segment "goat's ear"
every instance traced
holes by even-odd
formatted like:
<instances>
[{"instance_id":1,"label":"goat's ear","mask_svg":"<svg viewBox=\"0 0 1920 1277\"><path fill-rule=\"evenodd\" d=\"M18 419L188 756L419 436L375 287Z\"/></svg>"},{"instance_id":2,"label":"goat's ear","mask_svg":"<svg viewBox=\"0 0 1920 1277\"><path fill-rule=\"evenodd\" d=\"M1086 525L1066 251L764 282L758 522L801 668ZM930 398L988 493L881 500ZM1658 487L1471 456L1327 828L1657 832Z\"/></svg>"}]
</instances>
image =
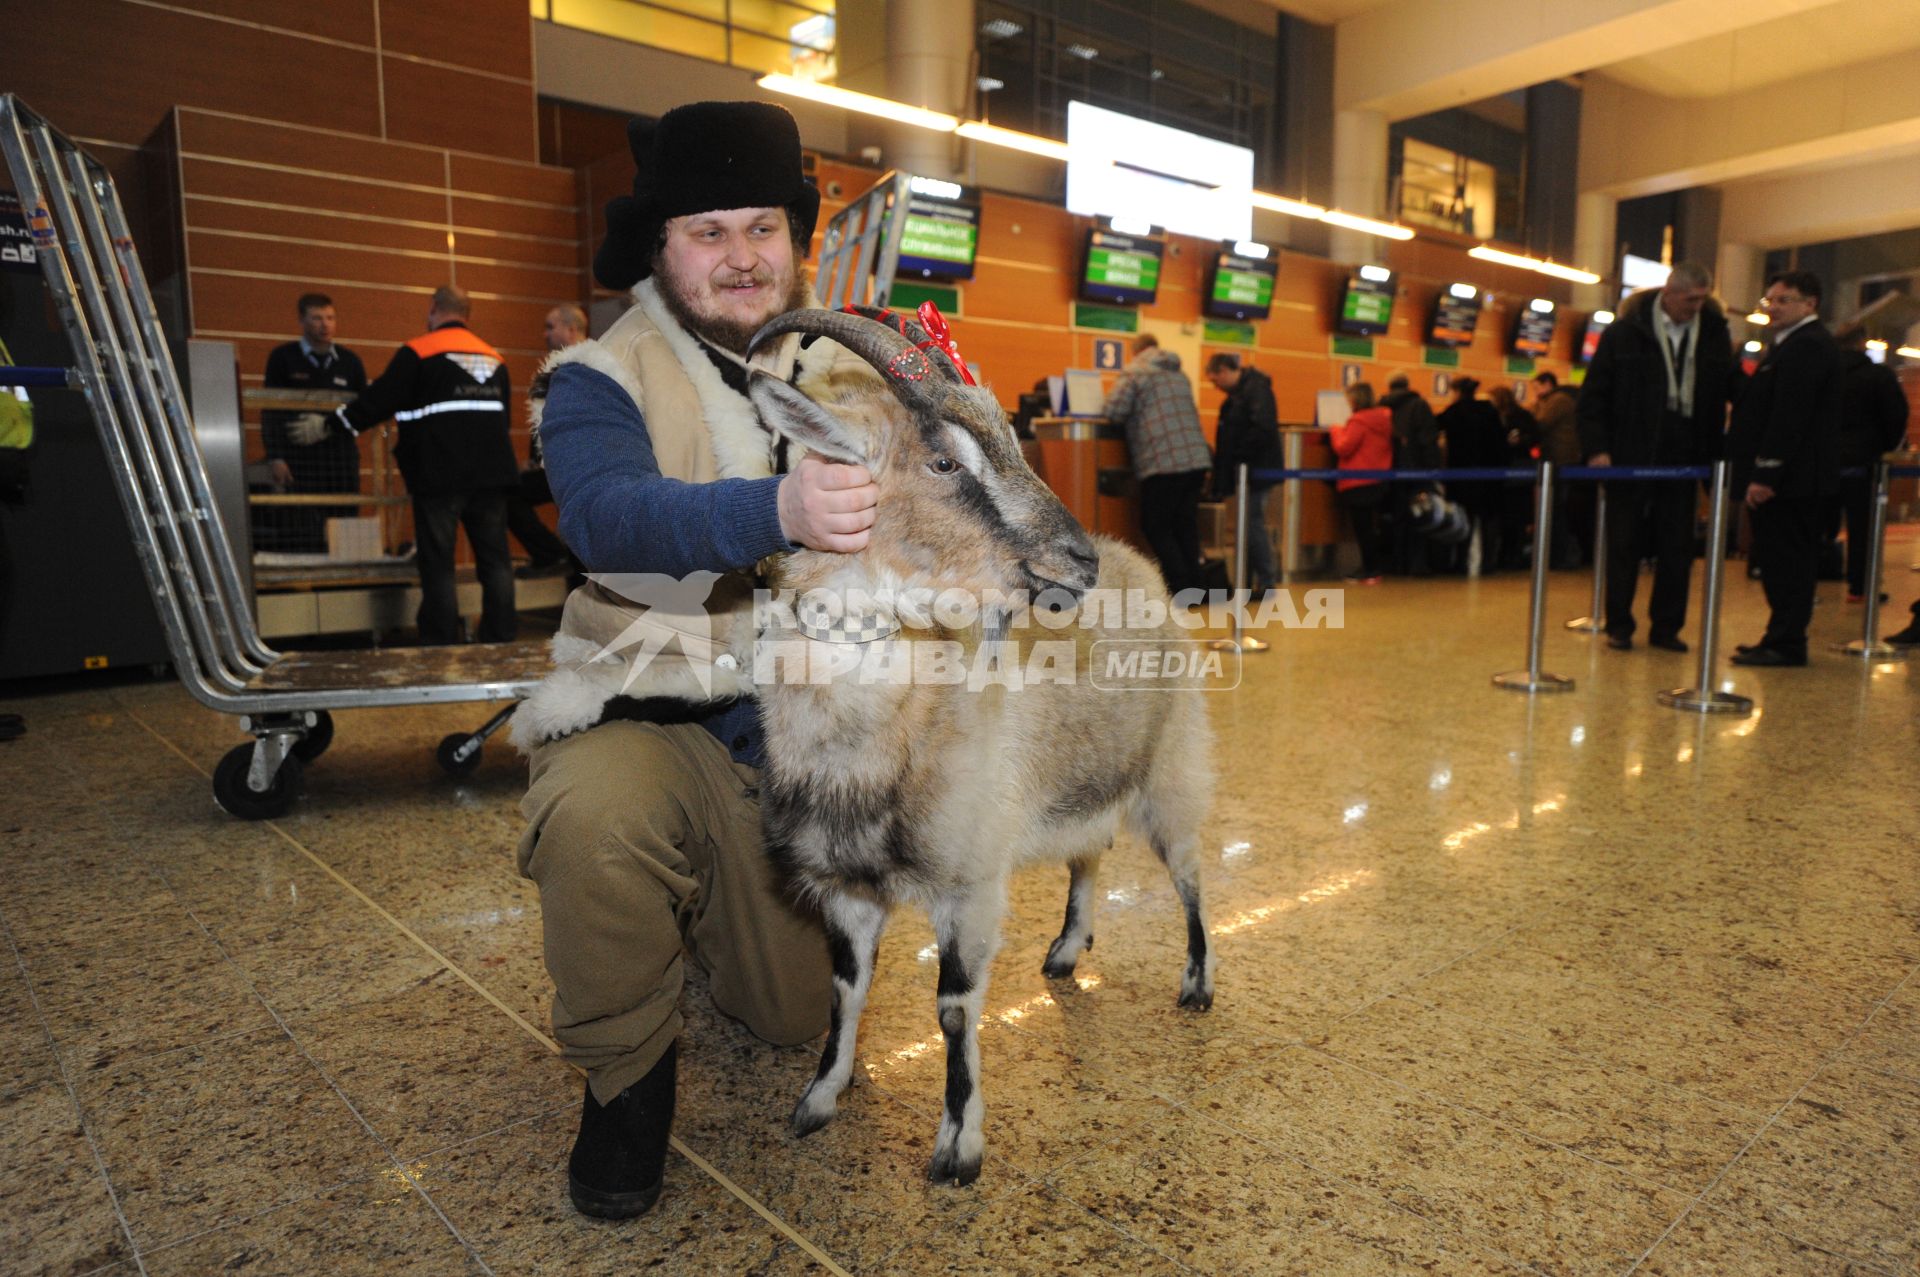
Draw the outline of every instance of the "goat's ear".
<instances>
[{"instance_id":1,"label":"goat's ear","mask_svg":"<svg viewBox=\"0 0 1920 1277\"><path fill-rule=\"evenodd\" d=\"M864 442L839 419L776 376L755 369L750 378L749 396L765 423L788 439L829 460L851 464L866 464L867 452Z\"/></svg>"}]
</instances>

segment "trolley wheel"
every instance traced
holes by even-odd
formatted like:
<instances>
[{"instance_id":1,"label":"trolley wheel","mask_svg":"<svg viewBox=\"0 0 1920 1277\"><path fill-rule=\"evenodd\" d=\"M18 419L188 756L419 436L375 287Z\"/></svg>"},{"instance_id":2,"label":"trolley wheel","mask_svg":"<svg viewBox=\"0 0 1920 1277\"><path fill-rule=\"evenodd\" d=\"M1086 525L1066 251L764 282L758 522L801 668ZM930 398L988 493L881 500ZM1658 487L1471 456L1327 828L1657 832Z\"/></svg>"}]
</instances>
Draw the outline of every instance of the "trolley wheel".
<instances>
[{"instance_id":1,"label":"trolley wheel","mask_svg":"<svg viewBox=\"0 0 1920 1277\"><path fill-rule=\"evenodd\" d=\"M457 732L444 737L435 750L435 758L441 768L451 776L462 777L469 775L477 769L481 761L483 750L478 744L463 759L457 756L457 751L473 738L471 733Z\"/></svg>"},{"instance_id":2,"label":"trolley wheel","mask_svg":"<svg viewBox=\"0 0 1920 1277\"><path fill-rule=\"evenodd\" d=\"M310 763L318 758L328 749L334 738L334 723L329 711L316 711L316 721L303 738L291 748L290 753L304 764Z\"/></svg>"},{"instance_id":3,"label":"trolley wheel","mask_svg":"<svg viewBox=\"0 0 1920 1277\"><path fill-rule=\"evenodd\" d=\"M247 784L255 746L249 743L235 747L226 754L216 768L212 780L214 796L219 806L231 815L248 820L270 819L286 814L301 791L303 779L303 764L296 755L289 752L265 793L256 791Z\"/></svg>"}]
</instances>

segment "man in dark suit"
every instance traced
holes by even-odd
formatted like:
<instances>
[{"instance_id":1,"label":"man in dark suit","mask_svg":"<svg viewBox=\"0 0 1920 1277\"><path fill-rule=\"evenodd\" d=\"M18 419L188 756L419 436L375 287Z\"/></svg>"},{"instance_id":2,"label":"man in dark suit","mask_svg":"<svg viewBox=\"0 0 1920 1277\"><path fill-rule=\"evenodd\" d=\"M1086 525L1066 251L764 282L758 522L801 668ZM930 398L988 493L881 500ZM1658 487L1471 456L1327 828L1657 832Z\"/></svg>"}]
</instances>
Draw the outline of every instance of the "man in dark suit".
<instances>
[{"instance_id":1,"label":"man in dark suit","mask_svg":"<svg viewBox=\"0 0 1920 1277\"><path fill-rule=\"evenodd\" d=\"M1789 271L1770 278L1762 304L1769 317L1769 350L1737 400L1727 441L1735 494L1743 494L1753 527L1753 554L1772 613L1765 634L1758 644L1740 646L1732 659L1737 665L1804 666L1807 662L1807 629L1813 609L1821 533L1821 505L1837 488L1837 450L1844 409L1844 376L1840 348L1818 317L1822 283L1812 272Z\"/></svg>"},{"instance_id":2,"label":"man in dark suit","mask_svg":"<svg viewBox=\"0 0 1920 1277\"><path fill-rule=\"evenodd\" d=\"M1576 409L1580 446L1590 465L1653 466L1701 465L1719 459L1726 412L1736 373L1727 321L1720 305L1711 296L1711 274L1703 265L1684 262L1674 265L1664 286L1631 294L1603 334L1586 375ZM1656 565L1648 613L1650 645L1672 651L1688 650L1679 633L1686 617L1698 494L1694 483L1675 481L1609 481L1608 562L1604 624L1611 648L1630 650L1636 623L1631 608L1643 558L1651 557Z\"/></svg>"}]
</instances>

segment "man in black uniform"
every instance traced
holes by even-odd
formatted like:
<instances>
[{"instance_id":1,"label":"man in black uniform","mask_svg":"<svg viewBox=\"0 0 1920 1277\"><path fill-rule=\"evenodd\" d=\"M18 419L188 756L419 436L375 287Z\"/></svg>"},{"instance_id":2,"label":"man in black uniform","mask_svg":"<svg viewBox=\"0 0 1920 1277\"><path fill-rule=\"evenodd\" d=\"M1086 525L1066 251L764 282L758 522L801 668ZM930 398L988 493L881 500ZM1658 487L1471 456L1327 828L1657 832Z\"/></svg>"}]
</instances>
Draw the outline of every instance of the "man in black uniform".
<instances>
[{"instance_id":1,"label":"man in black uniform","mask_svg":"<svg viewBox=\"0 0 1920 1277\"><path fill-rule=\"evenodd\" d=\"M1217 425L1213 490L1214 499L1229 499L1237 492L1237 466L1244 463L1252 470L1277 469L1284 465L1272 380L1258 369L1243 365L1239 354L1222 352L1212 355L1205 368L1209 381L1226 395ZM1271 536L1266 520L1267 501L1275 482L1249 479L1248 586L1258 594L1276 587L1278 576Z\"/></svg>"},{"instance_id":2,"label":"man in black uniform","mask_svg":"<svg viewBox=\"0 0 1920 1277\"><path fill-rule=\"evenodd\" d=\"M1812 272L1790 271L1770 278L1762 304L1769 317L1769 349L1736 403L1726 443L1735 494L1743 493L1753 528L1753 555L1771 611L1766 633L1758 644L1739 646L1732 660L1738 665L1806 666L1808 628L1814 603L1821 538L1821 504L1838 489L1837 457L1844 411L1844 373L1839 346L1817 316L1822 284Z\"/></svg>"},{"instance_id":3,"label":"man in black uniform","mask_svg":"<svg viewBox=\"0 0 1920 1277\"><path fill-rule=\"evenodd\" d=\"M1737 378L1729 331L1722 307L1710 296L1711 274L1704 266L1685 262L1674 265L1664 287L1636 292L1622 304L1617 320L1605 329L1586 376L1576 408L1581 445L1590 466L1691 466L1711 463L1721 456L1726 409ZM1679 633L1685 619L1693 554L1698 490L1690 481L1609 482L1605 627L1611 648L1631 649L1635 623L1631 608L1642 559L1653 557L1655 572L1649 614L1649 644L1674 651L1688 650Z\"/></svg>"},{"instance_id":4,"label":"man in black uniform","mask_svg":"<svg viewBox=\"0 0 1920 1277\"><path fill-rule=\"evenodd\" d=\"M266 410L260 415L265 453L275 484L289 494L360 491L360 455L354 436L332 424L330 407L303 412ZM368 385L363 363L353 351L335 344L336 314L332 298L317 292L302 295L297 301L302 337L275 348L268 357L264 381L265 388L359 394ZM275 549L311 553L327 552L326 521L329 517L352 517L356 507L287 508L277 511Z\"/></svg>"},{"instance_id":5,"label":"man in black uniform","mask_svg":"<svg viewBox=\"0 0 1920 1277\"><path fill-rule=\"evenodd\" d=\"M483 601L480 642L510 642L517 630L513 575L506 534L506 498L517 482L517 465L509 436L511 389L504 357L465 326L472 307L464 291L448 286L435 290L427 319L428 332L402 345L380 377L356 402L337 411L334 418L354 436L391 416L398 423L399 437L394 454L412 499L422 599L416 623L422 644L455 644L461 637L454 573L454 551L458 525L464 525L473 548Z\"/></svg>"}]
</instances>

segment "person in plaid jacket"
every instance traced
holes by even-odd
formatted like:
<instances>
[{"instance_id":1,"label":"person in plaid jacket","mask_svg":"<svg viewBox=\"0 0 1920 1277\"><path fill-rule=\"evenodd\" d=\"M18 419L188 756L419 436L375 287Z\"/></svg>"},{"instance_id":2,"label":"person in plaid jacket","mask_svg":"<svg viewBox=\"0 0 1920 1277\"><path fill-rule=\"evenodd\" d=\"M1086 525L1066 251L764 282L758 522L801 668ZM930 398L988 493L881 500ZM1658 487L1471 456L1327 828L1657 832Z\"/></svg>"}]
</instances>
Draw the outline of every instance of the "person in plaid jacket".
<instances>
[{"instance_id":1,"label":"person in plaid jacket","mask_svg":"<svg viewBox=\"0 0 1920 1277\"><path fill-rule=\"evenodd\" d=\"M1106 400L1102 415L1125 428L1133 470L1139 479L1142 534L1158 560L1170 592L1203 587L1197 510L1213 460L1201 428L1193 386L1181 369L1179 355L1161 349L1152 333L1141 333L1131 342L1132 360Z\"/></svg>"}]
</instances>

